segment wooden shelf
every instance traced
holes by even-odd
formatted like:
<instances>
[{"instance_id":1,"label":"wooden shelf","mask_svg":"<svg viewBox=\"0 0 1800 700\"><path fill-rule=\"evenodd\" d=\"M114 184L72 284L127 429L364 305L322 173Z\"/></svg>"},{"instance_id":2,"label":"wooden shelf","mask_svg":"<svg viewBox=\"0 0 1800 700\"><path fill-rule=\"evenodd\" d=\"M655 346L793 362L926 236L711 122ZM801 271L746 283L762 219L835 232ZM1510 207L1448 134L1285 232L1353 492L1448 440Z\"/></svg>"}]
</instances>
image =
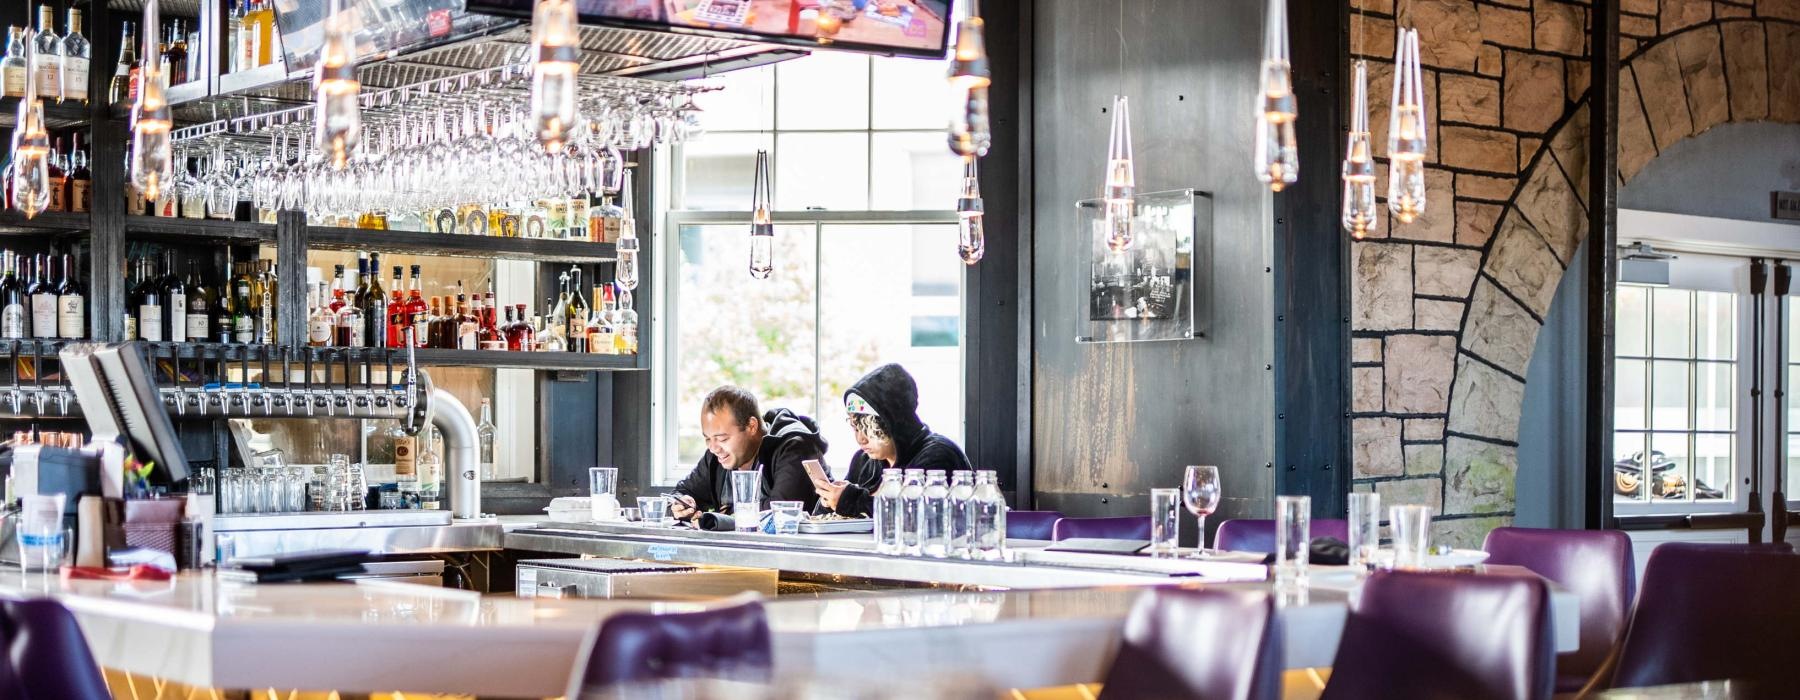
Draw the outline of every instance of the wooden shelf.
<instances>
[{"instance_id":1,"label":"wooden shelf","mask_svg":"<svg viewBox=\"0 0 1800 700\"><path fill-rule=\"evenodd\" d=\"M275 225L252 222L200 219L141 216L126 216L125 230L129 233L147 235L153 238L175 239L192 238L204 239L273 242L275 238Z\"/></svg>"},{"instance_id":2,"label":"wooden shelf","mask_svg":"<svg viewBox=\"0 0 1800 700\"><path fill-rule=\"evenodd\" d=\"M495 368L512 368L537 370L604 371L639 369L639 355L611 355L564 352L522 352L438 349L420 349L415 352L418 363L423 366L457 366Z\"/></svg>"},{"instance_id":3,"label":"wooden shelf","mask_svg":"<svg viewBox=\"0 0 1800 700\"><path fill-rule=\"evenodd\" d=\"M79 101L67 100L60 103L52 96L45 99L40 99L44 107L44 116L47 128L53 130L58 130L87 125L91 120L92 113L90 105ZM12 129L16 127L15 123L20 97L0 97L0 128ZM88 140L84 137L84 145Z\"/></svg>"},{"instance_id":4,"label":"wooden shelf","mask_svg":"<svg viewBox=\"0 0 1800 700\"><path fill-rule=\"evenodd\" d=\"M485 236L404 231L307 226L306 243L309 249L334 250L363 250L450 256L497 258L554 262L602 262L616 260L617 254L614 244L596 243L586 241Z\"/></svg>"},{"instance_id":5,"label":"wooden shelf","mask_svg":"<svg viewBox=\"0 0 1800 700\"><path fill-rule=\"evenodd\" d=\"M0 210L0 233L25 234L54 233L87 233L91 226L91 217L89 213L44 212L28 219L19 211L12 209Z\"/></svg>"}]
</instances>

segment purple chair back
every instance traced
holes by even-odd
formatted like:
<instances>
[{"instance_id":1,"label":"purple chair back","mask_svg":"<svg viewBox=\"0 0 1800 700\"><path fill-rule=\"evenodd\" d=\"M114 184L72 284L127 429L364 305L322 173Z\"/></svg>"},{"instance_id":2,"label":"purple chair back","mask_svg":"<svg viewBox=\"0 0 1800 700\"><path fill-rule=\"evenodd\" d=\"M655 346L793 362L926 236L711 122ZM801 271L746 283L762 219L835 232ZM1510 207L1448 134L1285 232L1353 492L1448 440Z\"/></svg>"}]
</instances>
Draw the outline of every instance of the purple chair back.
<instances>
[{"instance_id":1,"label":"purple chair back","mask_svg":"<svg viewBox=\"0 0 1800 700\"><path fill-rule=\"evenodd\" d=\"M1064 517L1059 511L1041 511L1009 510L1006 514L1006 527L1008 539L1052 540L1054 523Z\"/></svg>"},{"instance_id":2,"label":"purple chair back","mask_svg":"<svg viewBox=\"0 0 1800 700\"><path fill-rule=\"evenodd\" d=\"M1347 619L1333 665L1333 672L1321 698L1328 700L1344 698L1448 698L1524 700L1550 697L1554 680L1554 649L1546 583L1539 576L1379 571L1369 575Z\"/></svg>"},{"instance_id":3,"label":"purple chair back","mask_svg":"<svg viewBox=\"0 0 1800 700\"><path fill-rule=\"evenodd\" d=\"M1213 548L1221 550L1251 552L1274 553L1276 548L1276 522L1271 519L1234 519L1222 522L1216 531ZM1338 519L1313 519L1310 523L1310 534L1312 538L1329 537L1348 542L1348 520Z\"/></svg>"},{"instance_id":4,"label":"purple chair back","mask_svg":"<svg viewBox=\"0 0 1800 700\"><path fill-rule=\"evenodd\" d=\"M605 620L589 644L584 667L577 672L570 697L620 683L648 682L675 678L720 677L735 679L766 678L772 666L771 637L764 610L758 601L694 613L659 614L640 612L614 614Z\"/></svg>"},{"instance_id":5,"label":"purple chair back","mask_svg":"<svg viewBox=\"0 0 1800 700\"><path fill-rule=\"evenodd\" d=\"M1482 548L1491 555L1485 563L1522 566L1566 588L1578 596L1581 619L1579 650L1560 655L1557 662L1557 692L1579 691L1602 666L1623 635L1635 587L1635 568L1630 539L1624 532L1613 530L1572 530L1501 527L1489 532Z\"/></svg>"},{"instance_id":6,"label":"purple chair back","mask_svg":"<svg viewBox=\"0 0 1800 700\"><path fill-rule=\"evenodd\" d=\"M1778 548L1668 543L1657 547L1649 557L1639 598L1620 652L1612 686L1635 687L1728 679L1745 680L1765 688L1788 687L1800 640L1800 558Z\"/></svg>"},{"instance_id":7,"label":"purple chair back","mask_svg":"<svg viewBox=\"0 0 1800 700\"><path fill-rule=\"evenodd\" d=\"M1280 696L1282 660L1274 598L1263 592L1247 590L1166 588L1147 592L1138 599L1127 621L1123 642L1104 680L1100 700L1272 700Z\"/></svg>"},{"instance_id":8,"label":"purple chair back","mask_svg":"<svg viewBox=\"0 0 1800 700\"><path fill-rule=\"evenodd\" d=\"M1052 529L1052 540L1061 541L1066 539L1087 538L1133 540L1149 540L1151 536L1151 518L1147 516L1119 516L1111 517L1071 518L1067 517L1057 520Z\"/></svg>"},{"instance_id":9,"label":"purple chair back","mask_svg":"<svg viewBox=\"0 0 1800 700\"><path fill-rule=\"evenodd\" d=\"M0 602L0 698L11 700L108 700L112 697L75 619L63 606L50 598Z\"/></svg>"}]
</instances>

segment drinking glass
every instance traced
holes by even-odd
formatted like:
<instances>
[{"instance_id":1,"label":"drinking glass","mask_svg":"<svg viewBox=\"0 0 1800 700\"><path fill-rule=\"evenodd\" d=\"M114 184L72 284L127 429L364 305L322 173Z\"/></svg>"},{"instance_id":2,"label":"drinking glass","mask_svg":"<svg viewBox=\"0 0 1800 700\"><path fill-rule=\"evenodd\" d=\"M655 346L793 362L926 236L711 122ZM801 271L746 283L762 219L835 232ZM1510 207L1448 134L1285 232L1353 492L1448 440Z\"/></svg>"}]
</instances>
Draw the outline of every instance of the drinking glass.
<instances>
[{"instance_id":1,"label":"drinking glass","mask_svg":"<svg viewBox=\"0 0 1800 700\"><path fill-rule=\"evenodd\" d=\"M305 512L308 508L307 488L309 481L309 471L306 467L293 466L286 468L286 502L285 511L290 512Z\"/></svg>"},{"instance_id":2,"label":"drinking glass","mask_svg":"<svg viewBox=\"0 0 1800 700\"><path fill-rule=\"evenodd\" d=\"M1182 499L1181 490L1173 488L1154 488L1150 490L1151 514L1151 553L1155 556L1173 556L1178 549L1179 529L1178 504Z\"/></svg>"},{"instance_id":3,"label":"drinking glass","mask_svg":"<svg viewBox=\"0 0 1800 700\"><path fill-rule=\"evenodd\" d=\"M52 572L69 563L73 540L72 531L61 527L59 521L55 526L47 527L21 523L16 536L22 573Z\"/></svg>"},{"instance_id":4,"label":"drinking glass","mask_svg":"<svg viewBox=\"0 0 1800 700\"><path fill-rule=\"evenodd\" d=\"M1367 570L1374 563L1374 556L1379 547L1380 496L1374 492L1354 492L1349 494L1348 517L1348 564L1359 573Z\"/></svg>"},{"instance_id":5,"label":"drinking glass","mask_svg":"<svg viewBox=\"0 0 1800 700\"><path fill-rule=\"evenodd\" d=\"M758 529L760 508L760 485L761 477L760 470L735 470L730 473L730 480L733 496L733 515L737 531L754 531Z\"/></svg>"},{"instance_id":6,"label":"drinking glass","mask_svg":"<svg viewBox=\"0 0 1800 700\"><path fill-rule=\"evenodd\" d=\"M642 522L649 524L661 525L669 505L669 500L662 496L651 496L636 498L637 506L641 514Z\"/></svg>"},{"instance_id":7,"label":"drinking glass","mask_svg":"<svg viewBox=\"0 0 1800 700\"><path fill-rule=\"evenodd\" d=\"M798 534L803 514L804 503L800 501L771 501L772 519L775 534Z\"/></svg>"},{"instance_id":8,"label":"drinking glass","mask_svg":"<svg viewBox=\"0 0 1800 700\"><path fill-rule=\"evenodd\" d=\"M618 469L613 467L594 467L589 469L591 516L596 521L610 521L618 519L620 507L616 492Z\"/></svg>"},{"instance_id":9,"label":"drinking glass","mask_svg":"<svg viewBox=\"0 0 1800 700\"><path fill-rule=\"evenodd\" d=\"M1393 532L1395 554L1393 564L1395 569L1416 569L1424 567L1429 545L1429 532L1432 510L1428 505L1397 505L1390 508L1390 522Z\"/></svg>"},{"instance_id":10,"label":"drinking glass","mask_svg":"<svg viewBox=\"0 0 1800 700\"><path fill-rule=\"evenodd\" d=\"M1206 547L1206 536L1205 519L1217 509L1222 491L1217 466L1188 466L1185 472L1183 494L1184 504L1189 511L1196 516L1199 530L1198 544L1200 550L1204 551Z\"/></svg>"},{"instance_id":11,"label":"drinking glass","mask_svg":"<svg viewBox=\"0 0 1800 700\"><path fill-rule=\"evenodd\" d=\"M1307 585L1307 570L1309 559L1311 505L1309 496L1278 496L1276 500L1277 521L1276 536L1276 581L1278 588L1302 586Z\"/></svg>"}]
</instances>

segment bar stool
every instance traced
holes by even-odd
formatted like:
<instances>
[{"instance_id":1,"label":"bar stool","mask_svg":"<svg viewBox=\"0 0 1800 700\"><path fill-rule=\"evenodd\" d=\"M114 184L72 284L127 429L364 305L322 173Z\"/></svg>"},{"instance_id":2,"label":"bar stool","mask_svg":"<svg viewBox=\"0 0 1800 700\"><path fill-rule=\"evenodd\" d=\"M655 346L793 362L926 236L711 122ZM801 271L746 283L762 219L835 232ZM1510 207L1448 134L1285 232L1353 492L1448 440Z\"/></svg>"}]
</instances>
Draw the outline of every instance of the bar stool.
<instances>
[{"instance_id":1,"label":"bar stool","mask_svg":"<svg viewBox=\"0 0 1800 700\"><path fill-rule=\"evenodd\" d=\"M50 598L0 602L0 698L11 700L108 700L112 697L79 627L67 609Z\"/></svg>"},{"instance_id":2,"label":"bar stool","mask_svg":"<svg viewBox=\"0 0 1800 700\"><path fill-rule=\"evenodd\" d=\"M1654 548L1646 566L1641 593L1619 654L1612 687L1637 687L1729 679L1751 682L1759 696L1790 685L1796 649L1800 649L1800 605L1795 604L1800 578L1800 558L1782 547L1669 543Z\"/></svg>"},{"instance_id":3,"label":"bar stool","mask_svg":"<svg viewBox=\"0 0 1800 700\"><path fill-rule=\"evenodd\" d=\"M1006 513L1006 534L1008 539L1050 540L1053 534L1053 528L1056 522L1064 517L1062 513L1056 511L1010 510Z\"/></svg>"},{"instance_id":4,"label":"bar stool","mask_svg":"<svg viewBox=\"0 0 1800 700\"><path fill-rule=\"evenodd\" d=\"M1276 522L1271 519L1233 519L1222 522L1216 531L1213 545L1214 549L1232 551L1274 553L1276 548ZM1348 542L1348 522L1342 519L1313 519L1310 523L1310 534L1312 538L1328 537Z\"/></svg>"},{"instance_id":5,"label":"bar stool","mask_svg":"<svg viewBox=\"0 0 1800 700\"><path fill-rule=\"evenodd\" d=\"M1578 692L1600 670L1623 636L1635 585L1635 568L1629 536L1618 530L1574 530L1504 527L1491 530L1482 547L1490 556L1486 563L1522 566L1566 588L1578 597L1581 620L1579 649L1557 656L1556 692Z\"/></svg>"},{"instance_id":6,"label":"bar stool","mask_svg":"<svg viewBox=\"0 0 1800 700\"><path fill-rule=\"evenodd\" d=\"M747 595L744 603L701 612L661 614L638 612L612 614L586 639L566 697L575 698L618 684L650 682L681 678L726 678L734 680L765 680L772 669L772 646L765 611L755 595Z\"/></svg>"},{"instance_id":7,"label":"bar stool","mask_svg":"<svg viewBox=\"0 0 1800 700\"><path fill-rule=\"evenodd\" d=\"M1456 698L1510 700L1533 700L1550 697L1554 681L1555 659L1546 583L1538 576L1392 571L1371 573L1350 611L1322 699L1359 698Z\"/></svg>"},{"instance_id":8,"label":"bar stool","mask_svg":"<svg viewBox=\"0 0 1800 700\"><path fill-rule=\"evenodd\" d=\"M1169 588L1149 591L1137 600L1128 618L1121 647L1105 677L1099 700L1198 700L1203 699L1272 700L1281 694L1281 659L1280 628L1275 622L1275 599L1263 591Z\"/></svg>"},{"instance_id":9,"label":"bar stool","mask_svg":"<svg viewBox=\"0 0 1800 700\"><path fill-rule=\"evenodd\" d=\"M1151 536L1151 518L1147 516L1116 516L1118 517L1062 518L1056 521L1052 529L1052 541L1061 541L1066 539L1085 538L1130 540L1149 540Z\"/></svg>"}]
</instances>

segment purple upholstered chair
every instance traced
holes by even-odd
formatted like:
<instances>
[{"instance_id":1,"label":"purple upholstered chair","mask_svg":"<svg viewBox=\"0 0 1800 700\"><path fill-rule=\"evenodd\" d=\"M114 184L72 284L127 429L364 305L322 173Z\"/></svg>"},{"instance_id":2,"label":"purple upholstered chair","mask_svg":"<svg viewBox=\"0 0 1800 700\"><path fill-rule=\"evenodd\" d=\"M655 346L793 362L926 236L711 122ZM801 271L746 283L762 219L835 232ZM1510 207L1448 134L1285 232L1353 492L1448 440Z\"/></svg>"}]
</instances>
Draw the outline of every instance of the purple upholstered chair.
<instances>
[{"instance_id":1,"label":"purple upholstered chair","mask_svg":"<svg viewBox=\"0 0 1800 700\"><path fill-rule=\"evenodd\" d=\"M1276 546L1276 522L1271 519L1234 519L1221 522L1215 534L1213 548L1221 550L1251 552L1274 553ZM1312 538L1329 537L1348 542L1348 525L1345 519L1313 519L1310 523L1310 534Z\"/></svg>"},{"instance_id":2,"label":"purple upholstered chair","mask_svg":"<svg viewBox=\"0 0 1800 700\"><path fill-rule=\"evenodd\" d=\"M766 678L772 666L771 636L762 604L751 602L701 612L661 614L642 612L621 613L610 616L590 638L574 676L568 698L620 683L638 683L679 678L708 678L755 679Z\"/></svg>"},{"instance_id":3,"label":"purple upholstered chair","mask_svg":"<svg viewBox=\"0 0 1800 700\"><path fill-rule=\"evenodd\" d=\"M1629 536L1617 530L1572 530L1502 527L1489 532L1482 548L1491 555L1485 563L1522 566L1577 594L1581 619L1579 649L1557 657L1556 692L1578 692L1603 665L1623 635L1635 588L1635 568Z\"/></svg>"},{"instance_id":4,"label":"purple upholstered chair","mask_svg":"<svg viewBox=\"0 0 1800 700\"><path fill-rule=\"evenodd\" d=\"M1370 574L1348 617L1322 699L1359 698L1450 698L1524 700L1550 697L1554 682L1555 659L1547 586L1540 576L1381 571Z\"/></svg>"},{"instance_id":5,"label":"purple upholstered chair","mask_svg":"<svg viewBox=\"0 0 1800 700\"><path fill-rule=\"evenodd\" d=\"M1281 648L1273 598L1261 591L1169 588L1149 591L1139 598L1127 621L1122 644L1106 676L1100 696L1101 700L1272 700L1281 696Z\"/></svg>"},{"instance_id":6,"label":"purple upholstered chair","mask_svg":"<svg viewBox=\"0 0 1800 700\"><path fill-rule=\"evenodd\" d=\"M1060 518L1053 526L1051 539L1055 541L1079 538L1134 540L1149 540L1151 536L1151 518L1147 516L1116 516L1118 517Z\"/></svg>"},{"instance_id":7,"label":"purple upholstered chair","mask_svg":"<svg viewBox=\"0 0 1800 700\"><path fill-rule=\"evenodd\" d=\"M100 671L73 616L62 606L50 598L0 602L0 698L11 700L106 700L111 698Z\"/></svg>"},{"instance_id":8,"label":"purple upholstered chair","mask_svg":"<svg viewBox=\"0 0 1800 700\"><path fill-rule=\"evenodd\" d=\"M1658 546L1648 558L1642 589L1617 661L1613 687L1636 687L1728 679L1746 680L1768 692L1773 688L1790 687L1796 649L1800 649L1800 604L1795 603L1800 584L1800 557L1779 548L1673 543Z\"/></svg>"},{"instance_id":9,"label":"purple upholstered chair","mask_svg":"<svg viewBox=\"0 0 1800 700\"><path fill-rule=\"evenodd\" d=\"M1010 539L1051 540L1054 524L1064 517L1059 511L1048 511L1009 510L1006 514L1006 535Z\"/></svg>"}]
</instances>

